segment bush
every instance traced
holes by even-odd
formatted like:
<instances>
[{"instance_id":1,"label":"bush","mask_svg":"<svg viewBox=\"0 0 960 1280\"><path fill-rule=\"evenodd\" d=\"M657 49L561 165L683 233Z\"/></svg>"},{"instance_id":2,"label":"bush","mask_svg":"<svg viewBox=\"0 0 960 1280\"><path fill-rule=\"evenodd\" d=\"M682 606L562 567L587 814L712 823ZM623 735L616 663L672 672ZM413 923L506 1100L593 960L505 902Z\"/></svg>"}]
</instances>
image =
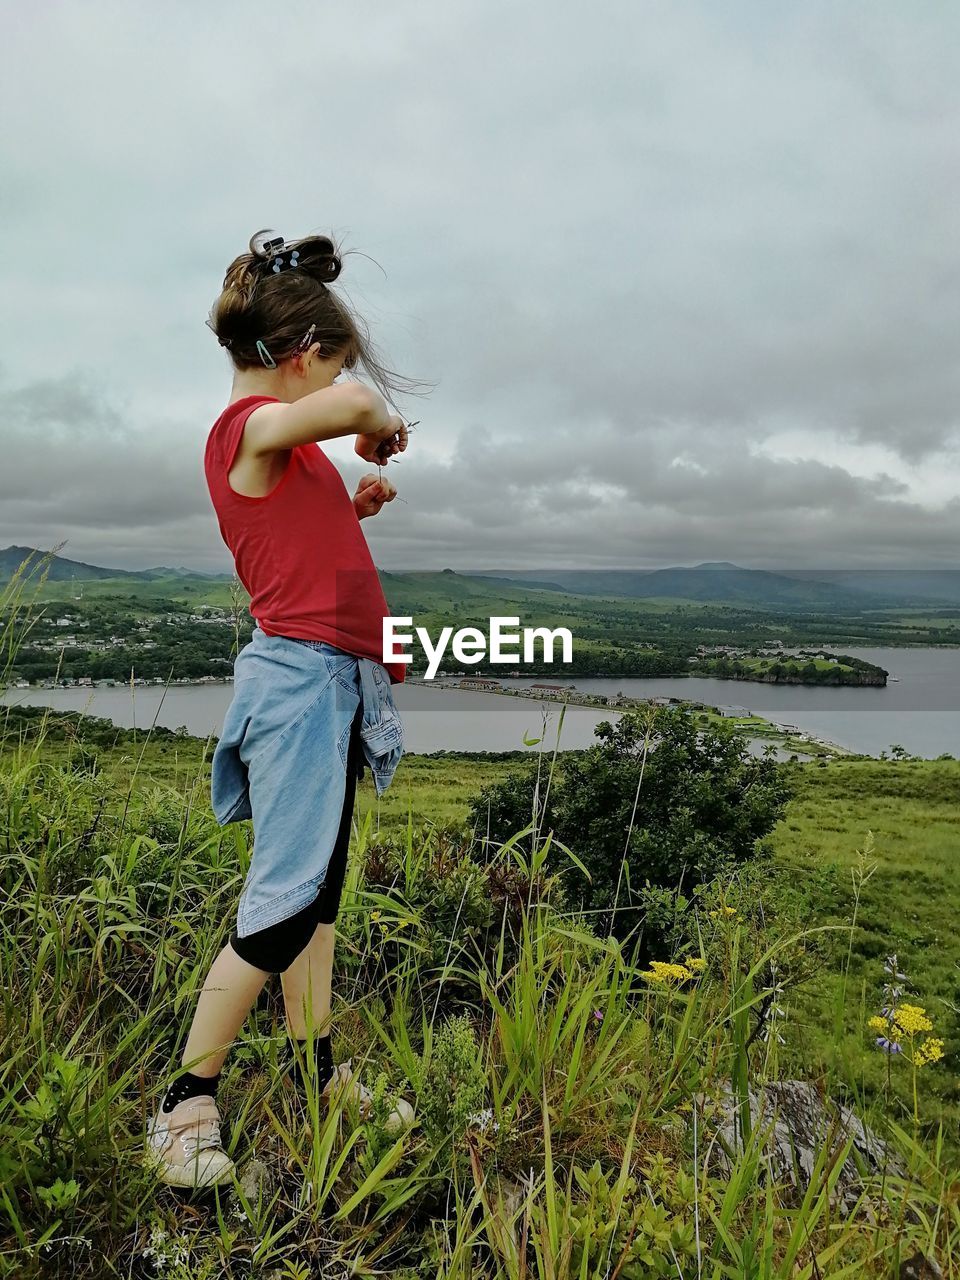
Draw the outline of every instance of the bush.
<instances>
[{"instance_id":1,"label":"bush","mask_svg":"<svg viewBox=\"0 0 960 1280\"><path fill-rule=\"evenodd\" d=\"M586 874L573 866L562 881L570 902L596 913L599 930L625 937L642 922L644 887L675 889L683 885L688 891L752 857L782 815L789 795L786 770L771 759L750 756L743 736L725 725L704 732L684 708L658 708L647 726L640 714L626 713L615 727L606 721L597 726L598 745L557 759L550 781L538 776L536 765L486 788L472 804L471 815L476 827L498 844L530 824L536 802L540 835L551 833L584 864ZM558 850L551 867L568 858Z\"/></svg>"},{"instance_id":2,"label":"bush","mask_svg":"<svg viewBox=\"0 0 960 1280\"><path fill-rule=\"evenodd\" d=\"M470 1123L482 1109L486 1095L487 1079L481 1048L470 1018L466 1015L457 1015L434 1031L431 1050L422 1057L418 1085L418 1110L423 1132L429 1142L437 1148L448 1150L464 1174L469 1166L465 1150L457 1149Z\"/></svg>"}]
</instances>

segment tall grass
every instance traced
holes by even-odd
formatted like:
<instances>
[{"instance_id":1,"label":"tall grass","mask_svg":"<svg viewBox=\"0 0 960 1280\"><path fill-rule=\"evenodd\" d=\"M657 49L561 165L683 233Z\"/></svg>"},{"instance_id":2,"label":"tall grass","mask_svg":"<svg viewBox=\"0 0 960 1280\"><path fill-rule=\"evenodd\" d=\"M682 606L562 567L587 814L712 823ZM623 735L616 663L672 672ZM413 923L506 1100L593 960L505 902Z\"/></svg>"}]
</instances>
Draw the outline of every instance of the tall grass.
<instances>
[{"instance_id":1,"label":"tall grass","mask_svg":"<svg viewBox=\"0 0 960 1280\"><path fill-rule=\"evenodd\" d=\"M284 1033L279 986L267 986L227 1064L219 1096L239 1183L195 1196L159 1187L141 1164L145 1122L184 1040L201 980L229 930L249 856L248 824L219 828L210 814L202 769L181 791L145 782L132 755L123 780L78 745L49 758L43 719L35 732L6 738L0 760L0 1041L0 1274L21 1276L314 1277L648 1277L774 1278L885 1275L915 1251L937 1259L947 1277L960 1275L958 1177L943 1142L889 1122L877 1105L868 1118L892 1144L888 1169L864 1178L859 1206L843 1215L835 1200L846 1144L823 1143L809 1181L798 1189L769 1177L765 1127L742 1108L738 1142L718 1160L716 1106L730 1090L742 1100L781 1070L771 1013L792 954L820 925L782 936L766 932L735 907L737 885L717 886L694 944L662 961L681 965L686 976L660 977L564 903L563 858L533 811L528 829L481 859L469 833L410 819L401 832L384 837L371 814L357 823L339 930L334 1041L338 1057L352 1057L375 1095L369 1118L294 1092L279 1069ZM30 619L22 579L5 614L4 652ZM399 1093L415 1103L419 1123L399 1137L386 1120ZM541 794L549 791L556 756L544 750ZM822 1081L827 1093L849 1083L835 1073Z\"/></svg>"}]
</instances>

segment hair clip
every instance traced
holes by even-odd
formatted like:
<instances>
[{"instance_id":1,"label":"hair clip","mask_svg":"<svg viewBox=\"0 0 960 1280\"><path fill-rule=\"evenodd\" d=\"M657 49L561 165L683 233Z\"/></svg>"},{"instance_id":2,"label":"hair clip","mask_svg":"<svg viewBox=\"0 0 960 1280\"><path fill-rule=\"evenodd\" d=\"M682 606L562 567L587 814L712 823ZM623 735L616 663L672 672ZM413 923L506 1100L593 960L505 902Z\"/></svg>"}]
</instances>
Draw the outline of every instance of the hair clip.
<instances>
[{"instance_id":1,"label":"hair clip","mask_svg":"<svg viewBox=\"0 0 960 1280\"><path fill-rule=\"evenodd\" d=\"M254 236L251 242L251 251L264 266L269 266L273 273L277 274L285 270L296 268L299 264L299 249L292 249L285 258L286 244L283 235L275 235L268 238L261 238L271 236L269 232L263 231Z\"/></svg>"},{"instance_id":2,"label":"hair clip","mask_svg":"<svg viewBox=\"0 0 960 1280\"><path fill-rule=\"evenodd\" d=\"M317 326L314 322L310 327L304 336L300 341L292 354L296 355L300 354L310 346Z\"/></svg>"},{"instance_id":3,"label":"hair clip","mask_svg":"<svg viewBox=\"0 0 960 1280\"><path fill-rule=\"evenodd\" d=\"M205 324L217 338L219 344L223 347L230 348L232 344L232 339L223 337L217 334L215 326L209 316L204 322Z\"/></svg>"},{"instance_id":4,"label":"hair clip","mask_svg":"<svg viewBox=\"0 0 960 1280\"><path fill-rule=\"evenodd\" d=\"M278 365L266 348L262 341L258 339L256 342L256 347L262 362L267 368L276 369Z\"/></svg>"},{"instance_id":5,"label":"hair clip","mask_svg":"<svg viewBox=\"0 0 960 1280\"><path fill-rule=\"evenodd\" d=\"M292 269L298 267L299 254L297 250L293 250L290 254L286 262L282 253L277 253L272 259L272 271L276 274L288 269Z\"/></svg>"},{"instance_id":6,"label":"hair clip","mask_svg":"<svg viewBox=\"0 0 960 1280\"><path fill-rule=\"evenodd\" d=\"M276 253L282 252L285 243L283 236L275 236L277 237L260 242L259 247L260 253L265 257L269 259Z\"/></svg>"}]
</instances>

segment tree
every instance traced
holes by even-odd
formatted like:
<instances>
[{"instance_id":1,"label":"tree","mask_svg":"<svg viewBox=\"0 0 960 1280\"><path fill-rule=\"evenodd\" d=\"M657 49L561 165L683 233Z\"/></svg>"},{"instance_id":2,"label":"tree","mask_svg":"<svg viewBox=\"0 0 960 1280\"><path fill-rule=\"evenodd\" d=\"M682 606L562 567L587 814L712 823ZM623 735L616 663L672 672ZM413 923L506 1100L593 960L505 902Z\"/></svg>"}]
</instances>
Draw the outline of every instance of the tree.
<instances>
[{"instance_id":1,"label":"tree","mask_svg":"<svg viewBox=\"0 0 960 1280\"><path fill-rule=\"evenodd\" d=\"M743 736L724 724L708 730L699 729L692 713L683 708L655 708L647 725L643 713L625 713L615 726L603 721L595 730L599 742L588 750L558 757L538 827L542 837L551 832L585 864L589 878L575 867L565 870L564 885L568 900L598 914L599 930L623 937L641 923L643 888L689 889L756 855L760 841L781 817L789 794L786 770L773 759L750 756ZM471 815L477 829L498 845L531 822L536 784L536 763L484 789L472 803ZM570 864L560 849L550 851L554 869ZM541 777L540 795L548 788Z\"/></svg>"}]
</instances>

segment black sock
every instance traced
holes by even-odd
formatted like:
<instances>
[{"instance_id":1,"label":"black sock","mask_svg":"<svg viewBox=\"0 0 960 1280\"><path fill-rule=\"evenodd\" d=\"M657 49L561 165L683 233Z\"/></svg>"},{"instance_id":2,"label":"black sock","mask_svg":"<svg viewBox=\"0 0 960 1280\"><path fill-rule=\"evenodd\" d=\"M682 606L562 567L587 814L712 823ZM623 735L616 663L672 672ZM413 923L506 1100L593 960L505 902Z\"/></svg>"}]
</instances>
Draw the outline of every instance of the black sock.
<instances>
[{"instance_id":1,"label":"black sock","mask_svg":"<svg viewBox=\"0 0 960 1280\"><path fill-rule=\"evenodd\" d=\"M332 1077L334 1072L331 1039L329 1035L314 1038L316 1071L318 1090L322 1090ZM291 1042L290 1055L291 1064L290 1069L291 1074L298 1084L302 1086L303 1080L299 1064L293 1053L293 1047ZM296 1043L302 1056L306 1054L307 1040L298 1040Z\"/></svg>"},{"instance_id":2,"label":"black sock","mask_svg":"<svg viewBox=\"0 0 960 1280\"><path fill-rule=\"evenodd\" d=\"M169 1086L161 1104L161 1110L165 1113L169 1113L179 1103L191 1097L204 1095L214 1097L221 1073L219 1071L214 1077L201 1077L189 1072L185 1072Z\"/></svg>"}]
</instances>

